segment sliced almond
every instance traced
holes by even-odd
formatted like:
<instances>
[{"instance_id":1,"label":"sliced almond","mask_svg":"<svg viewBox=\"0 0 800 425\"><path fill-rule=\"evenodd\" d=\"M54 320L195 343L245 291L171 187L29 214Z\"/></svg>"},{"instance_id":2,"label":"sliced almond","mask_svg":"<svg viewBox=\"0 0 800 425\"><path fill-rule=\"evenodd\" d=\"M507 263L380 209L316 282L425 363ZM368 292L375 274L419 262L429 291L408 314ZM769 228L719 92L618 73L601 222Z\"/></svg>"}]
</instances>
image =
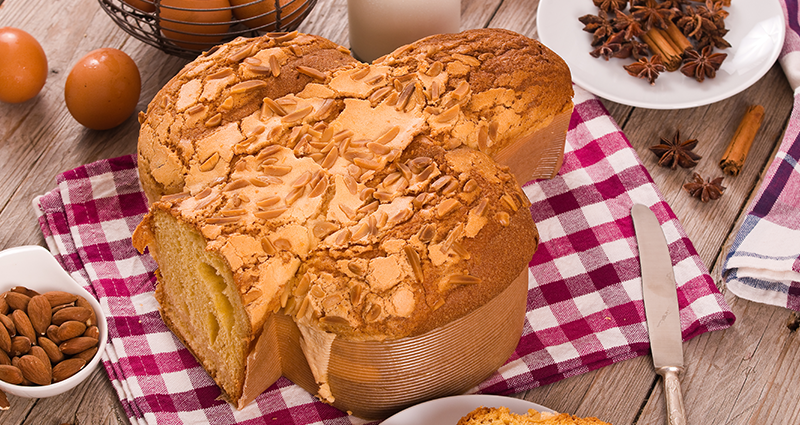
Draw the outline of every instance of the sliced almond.
<instances>
[{"instance_id":1,"label":"sliced almond","mask_svg":"<svg viewBox=\"0 0 800 425\"><path fill-rule=\"evenodd\" d=\"M456 211L462 204L457 200L452 198L448 198L441 203L436 207L437 216L441 218L447 215L452 212Z\"/></svg>"},{"instance_id":2,"label":"sliced almond","mask_svg":"<svg viewBox=\"0 0 800 425\"><path fill-rule=\"evenodd\" d=\"M325 193L328 187L328 178L324 175L319 181L313 188L309 194L309 198L314 198L320 196Z\"/></svg>"},{"instance_id":3,"label":"sliced almond","mask_svg":"<svg viewBox=\"0 0 800 425\"><path fill-rule=\"evenodd\" d=\"M292 166L276 165L270 165L261 168L261 172L266 175L271 176L282 176L287 174L292 171Z\"/></svg>"},{"instance_id":4,"label":"sliced almond","mask_svg":"<svg viewBox=\"0 0 800 425\"><path fill-rule=\"evenodd\" d=\"M461 274L459 275L452 275L448 280L450 284L466 285L475 284L479 284L482 280L479 278L474 276Z\"/></svg>"},{"instance_id":5,"label":"sliced almond","mask_svg":"<svg viewBox=\"0 0 800 425\"><path fill-rule=\"evenodd\" d=\"M409 245L404 246L404 252L406 256L411 267L417 282L421 283L424 279L424 276L422 266L419 255L415 249Z\"/></svg>"},{"instance_id":6,"label":"sliced almond","mask_svg":"<svg viewBox=\"0 0 800 425\"><path fill-rule=\"evenodd\" d=\"M333 223L329 222L320 222L315 224L312 231L315 237L321 239L339 229L339 226Z\"/></svg>"},{"instance_id":7,"label":"sliced almond","mask_svg":"<svg viewBox=\"0 0 800 425\"><path fill-rule=\"evenodd\" d=\"M255 212L254 215L257 218L267 220L273 219L278 217L288 210L288 207L283 207L267 210Z\"/></svg>"},{"instance_id":8,"label":"sliced almond","mask_svg":"<svg viewBox=\"0 0 800 425\"><path fill-rule=\"evenodd\" d=\"M278 59L276 55L271 55L269 58L269 65L272 72L273 77L277 77L280 75L281 71L281 67Z\"/></svg>"},{"instance_id":9,"label":"sliced almond","mask_svg":"<svg viewBox=\"0 0 800 425\"><path fill-rule=\"evenodd\" d=\"M510 225L510 216L507 212L503 211L499 211L495 216L495 218L502 226L506 227Z\"/></svg>"}]
</instances>

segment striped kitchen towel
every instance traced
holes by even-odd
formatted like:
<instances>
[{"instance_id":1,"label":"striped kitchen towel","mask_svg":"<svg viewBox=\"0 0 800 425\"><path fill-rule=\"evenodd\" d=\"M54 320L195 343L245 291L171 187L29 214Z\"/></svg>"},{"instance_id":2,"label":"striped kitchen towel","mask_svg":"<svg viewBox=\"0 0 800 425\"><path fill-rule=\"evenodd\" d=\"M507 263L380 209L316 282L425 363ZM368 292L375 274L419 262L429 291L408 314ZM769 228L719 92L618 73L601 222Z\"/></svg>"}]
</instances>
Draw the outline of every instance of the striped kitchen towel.
<instances>
[{"instance_id":1,"label":"striped kitchen towel","mask_svg":"<svg viewBox=\"0 0 800 425\"><path fill-rule=\"evenodd\" d=\"M779 150L772 162L756 195L751 204L724 262L723 275L728 289L741 298L800 311L800 165L800 60L800 13L797 0L783 0L786 21L786 32L784 44L779 60L794 92L794 107Z\"/></svg>"}]
</instances>

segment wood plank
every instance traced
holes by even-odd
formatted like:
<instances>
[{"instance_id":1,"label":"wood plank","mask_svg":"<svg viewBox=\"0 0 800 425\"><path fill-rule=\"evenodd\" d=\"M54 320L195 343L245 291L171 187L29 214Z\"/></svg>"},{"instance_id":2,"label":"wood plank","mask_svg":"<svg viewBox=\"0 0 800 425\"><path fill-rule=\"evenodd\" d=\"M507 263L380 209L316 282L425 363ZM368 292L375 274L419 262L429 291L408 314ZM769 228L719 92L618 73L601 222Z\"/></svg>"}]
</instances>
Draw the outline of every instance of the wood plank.
<instances>
[{"instance_id":1,"label":"wood plank","mask_svg":"<svg viewBox=\"0 0 800 425\"><path fill-rule=\"evenodd\" d=\"M490 22L489 27L509 29L532 38L538 38L538 34L536 28L536 12L538 9L538 1L522 0L504 0L497 12Z\"/></svg>"}]
</instances>

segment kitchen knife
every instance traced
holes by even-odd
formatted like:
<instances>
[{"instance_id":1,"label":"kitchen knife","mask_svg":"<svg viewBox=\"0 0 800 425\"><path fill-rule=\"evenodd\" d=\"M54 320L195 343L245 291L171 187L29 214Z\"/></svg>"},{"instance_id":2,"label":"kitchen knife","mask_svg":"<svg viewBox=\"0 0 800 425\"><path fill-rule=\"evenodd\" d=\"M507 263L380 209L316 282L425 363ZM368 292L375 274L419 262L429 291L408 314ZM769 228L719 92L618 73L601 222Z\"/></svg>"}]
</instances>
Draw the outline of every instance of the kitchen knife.
<instances>
[{"instance_id":1,"label":"kitchen knife","mask_svg":"<svg viewBox=\"0 0 800 425\"><path fill-rule=\"evenodd\" d=\"M654 365L657 374L663 377L668 421L668 425L686 425L686 420L682 394L678 375L683 372L683 364L682 339L675 280L672 264L666 240L655 214L647 207L637 203L631 210L639 251L642 277L644 306Z\"/></svg>"}]
</instances>

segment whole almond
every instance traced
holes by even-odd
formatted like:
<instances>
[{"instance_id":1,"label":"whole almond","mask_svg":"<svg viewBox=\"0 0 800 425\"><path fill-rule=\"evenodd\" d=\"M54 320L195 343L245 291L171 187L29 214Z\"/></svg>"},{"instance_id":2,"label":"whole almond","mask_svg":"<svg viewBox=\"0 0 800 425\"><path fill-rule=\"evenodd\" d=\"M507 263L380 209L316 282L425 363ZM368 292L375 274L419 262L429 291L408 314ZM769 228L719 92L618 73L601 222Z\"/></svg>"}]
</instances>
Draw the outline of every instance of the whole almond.
<instances>
[{"instance_id":1,"label":"whole almond","mask_svg":"<svg viewBox=\"0 0 800 425\"><path fill-rule=\"evenodd\" d=\"M86 330L83 335L84 336L90 337L94 338L99 339L99 330L97 326L91 326L86 329Z\"/></svg>"},{"instance_id":2,"label":"whole almond","mask_svg":"<svg viewBox=\"0 0 800 425\"><path fill-rule=\"evenodd\" d=\"M52 315L51 306L48 300L42 295L38 295L33 297L32 297L28 305L27 313L31 323L37 335L44 335L48 327L51 323Z\"/></svg>"},{"instance_id":3,"label":"whole almond","mask_svg":"<svg viewBox=\"0 0 800 425\"><path fill-rule=\"evenodd\" d=\"M61 343L59 346L60 350L66 355L71 355L76 354L95 346L98 344L98 339L87 337L80 336Z\"/></svg>"},{"instance_id":4,"label":"whole almond","mask_svg":"<svg viewBox=\"0 0 800 425\"><path fill-rule=\"evenodd\" d=\"M52 374L39 358L33 355L29 354L21 357L19 363L19 368L22 373L23 377L36 384L41 385L49 385L52 381Z\"/></svg>"},{"instance_id":5,"label":"whole almond","mask_svg":"<svg viewBox=\"0 0 800 425\"><path fill-rule=\"evenodd\" d=\"M11 360L6 351L2 350L0 350L0 365L9 365L11 364Z\"/></svg>"},{"instance_id":6,"label":"whole almond","mask_svg":"<svg viewBox=\"0 0 800 425\"><path fill-rule=\"evenodd\" d=\"M64 341L83 335L87 328L87 326L82 322L77 321L73 320L69 320L61 324L58 331L57 335L59 340Z\"/></svg>"},{"instance_id":7,"label":"whole almond","mask_svg":"<svg viewBox=\"0 0 800 425\"><path fill-rule=\"evenodd\" d=\"M7 396L4 391L0 390L0 411L5 411L10 409L10 404L8 399Z\"/></svg>"},{"instance_id":8,"label":"whole almond","mask_svg":"<svg viewBox=\"0 0 800 425\"><path fill-rule=\"evenodd\" d=\"M36 341L36 333L28 316L24 311L20 310L16 310L11 313L11 318L15 325L17 330L18 334L27 337L31 341Z\"/></svg>"},{"instance_id":9,"label":"whole almond","mask_svg":"<svg viewBox=\"0 0 800 425\"><path fill-rule=\"evenodd\" d=\"M50 340L56 344L60 344L62 342L58 337L58 332L59 326L55 325L50 325L46 331L46 335Z\"/></svg>"},{"instance_id":10,"label":"whole almond","mask_svg":"<svg viewBox=\"0 0 800 425\"><path fill-rule=\"evenodd\" d=\"M87 326L91 326L97 324L96 314L91 304L84 297L77 295L78 298L75 303L76 306L83 307L89 310L90 314L89 318L86 322Z\"/></svg>"},{"instance_id":11,"label":"whole almond","mask_svg":"<svg viewBox=\"0 0 800 425\"><path fill-rule=\"evenodd\" d=\"M21 356L27 354L30 350L31 344L31 340L24 336L19 335L12 338L11 343L11 349L8 354L12 357L17 356Z\"/></svg>"},{"instance_id":12,"label":"whole almond","mask_svg":"<svg viewBox=\"0 0 800 425\"><path fill-rule=\"evenodd\" d=\"M58 311L62 309L70 307L74 307L75 306L71 303L67 303L69 304L63 304L56 306L51 309L51 313L54 314Z\"/></svg>"},{"instance_id":13,"label":"whole almond","mask_svg":"<svg viewBox=\"0 0 800 425\"><path fill-rule=\"evenodd\" d=\"M72 358L78 358L83 360L87 363L89 363L94 356L95 356L98 350L97 346L90 348L74 355L73 354Z\"/></svg>"},{"instance_id":14,"label":"whole almond","mask_svg":"<svg viewBox=\"0 0 800 425\"><path fill-rule=\"evenodd\" d=\"M16 327L10 317L4 314L0 314L0 323L7 329L9 334L11 337L16 336L17 330L16 332Z\"/></svg>"},{"instance_id":15,"label":"whole almond","mask_svg":"<svg viewBox=\"0 0 800 425\"><path fill-rule=\"evenodd\" d=\"M8 304L3 296L0 296L0 314L7 314L10 309L8 305Z\"/></svg>"},{"instance_id":16,"label":"whole almond","mask_svg":"<svg viewBox=\"0 0 800 425\"><path fill-rule=\"evenodd\" d=\"M4 325L0 325L0 350L1 350L7 353L11 351L11 337L8 331Z\"/></svg>"},{"instance_id":17,"label":"whole almond","mask_svg":"<svg viewBox=\"0 0 800 425\"><path fill-rule=\"evenodd\" d=\"M19 384L23 382L23 376L19 368L15 366L9 365L0 365L0 380L13 384Z\"/></svg>"},{"instance_id":18,"label":"whole almond","mask_svg":"<svg viewBox=\"0 0 800 425\"><path fill-rule=\"evenodd\" d=\"M76 306L74 307L70 307L64 308L55 312L52 317L52 323L59 326L63 323L69 320L75 320L81 322L85 322L92 316L92 310L82 307Z\"/></svg>"},{"instance_id":19,"label":"whole almond","mask_svg":"<svg viewBox=\"0 0 800 425\"><path fill-rule=\"evenodd\" d=\"M77 299L77 295L71 294L67 292L61 291L49 291L42 294L45 298L49 301L51 308L65 304L69 304L75 302Z\"/></svg>"},{"instance_id":20,"label":"whole almond","mask_svg":"<svg viewBox=\"0 0 800 425\"><path fill-rule=\"evenodd\" d=\"M54 366L52 376L53 382L59 382L64 380L70 377L76 373L83 368L86 363L83 359L74 358L70 358L63 361Z\"/></svg>"},{"instance_id":21,"label":"whole almond","mask_svg":"<svg viewBox=\"0 0 800 425\"><path fill-rule=\"evenodd\" d=\"M44 365L48 372L49 375L52 371L52 365L50 360L48 356L43 348L37 345L33 345L30 350L29 354L34 356L38 358Z\"/></svg>"},{"instance_id":22,"label":"whole almond","mask_svg":"<svg viewBox=\"0 0 800 425\"><path fill-rule=\"evenodd\" d=\"M4 295L4 297L9 306L12 310L17 309L25 311L27 310L27 306L31 298L31 297L21 293L12 291L7 291Z\"/></svg>"},{"instance_id":23,"label":"whole almond","mask_svg":"<svg viewBox=\"0 0 800 425\"><path fill-rule=\"evenodd\" d=\"M24 286L13 286L10 291L20 293L26 295L31 298L40 294L36 291L28 288Z\"/></svg>"},{"instance_id":24,"label":"whole almond","mask_svg":"<svg viewBox=\"0 0 800 425\"><path fill-rule=\"evenodd\" d=\"M52 364L56 364L64 359L64 355L59 349L57 344L50 339L46 337L38 337L38 343L45 352L49 358Z\"/></svg>"}]
</instances>

